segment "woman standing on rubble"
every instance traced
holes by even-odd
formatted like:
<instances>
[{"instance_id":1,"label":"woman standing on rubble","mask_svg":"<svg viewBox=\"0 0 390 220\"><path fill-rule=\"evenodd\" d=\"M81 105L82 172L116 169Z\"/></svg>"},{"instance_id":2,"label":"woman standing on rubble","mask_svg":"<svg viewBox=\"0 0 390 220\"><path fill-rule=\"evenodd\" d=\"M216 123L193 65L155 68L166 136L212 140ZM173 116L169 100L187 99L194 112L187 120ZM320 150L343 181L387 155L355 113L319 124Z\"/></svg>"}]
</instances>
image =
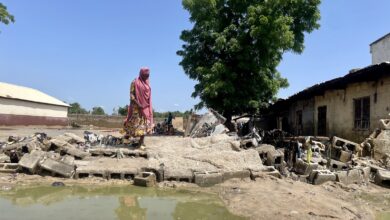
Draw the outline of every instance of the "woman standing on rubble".
<instances>
[{"instance_id":1,"label":"woman standing on rubble","mask_svg":"<svg viewBox=\"0 0 390 220\"><path fill-rule=\"evenodd\" d=\"M143 67L140 71L139 76L131 83L130 90L130 104L128 108L128 114L125 120L124 124L125 138L134 137L140 137L139 145L142 149L145 147L144 142L144 138L146 134L151 133L153 126L153 115L151 97L151 89L149 81L149 77L150 71L148 67Z\"/></svg>"}]
</instances>

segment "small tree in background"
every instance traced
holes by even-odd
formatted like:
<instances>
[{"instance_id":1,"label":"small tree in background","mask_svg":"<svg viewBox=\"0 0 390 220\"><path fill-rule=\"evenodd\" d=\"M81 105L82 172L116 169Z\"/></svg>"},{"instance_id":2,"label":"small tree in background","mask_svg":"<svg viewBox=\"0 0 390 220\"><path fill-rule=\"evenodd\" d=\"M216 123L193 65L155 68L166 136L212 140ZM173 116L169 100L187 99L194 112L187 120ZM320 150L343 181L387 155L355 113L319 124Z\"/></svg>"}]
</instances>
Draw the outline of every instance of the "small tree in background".
<instances>
[{"instance_id":1,"label":"small tree in background","mask_svg":"<svg viewBox=\"0 0 390 220\"><path fill-rule=\"evenodd\" d=\"M93 107L91 114L94 115L105 115L105 112L103 108L101 107Z\"/></svg>"},{"instance_id":2,"label":"small tree in background","mask_svg":"<svg viewBox=\"0 0 390 220\"><path fill-rule=\"evenodd\" d=\"M157 112L153 110L153 114L155 118L167 118L169 114L170 113L171 113L173 117L187 117L192 113L189 111L185 111L184 113L179 111L165 112Z\"/></svg>"},{"instance_id":3,"label":"small tree in background","mask_svg":"<svg viewBox=\"0 0 390 220\"><path fill-rule=\"evenodd\" d=\"M88 111L81 107L81 105L77 102L73 103L71 103L69 108L68 111L69 114L88 114Z\"/></svg>"},{"instance_id":4,"label":"small tree in background","mask_svg":"<svg viewBox=\"0 0 390 220\"><path fill-rule=\"evenodd\" d=\"M118 114L122 116L127 116L128 112L128 105L127 105L123 107L119 107L118 110Z\"/></svg>"},{"instance_id":5,"label":"small tree in background","mask_svg":"<svg viewBox=\"0 0 390 220\"><path fill-rule=\"evenodd\" d=\"M282 59L283 52L290 51L300 54L304 48L304 32L309 33L319 27L320 13L318 7L321 0L183 0L183 7L190 12L190 20L194 25L191 30L184 30L180 37L185 43L177 54L183 58L180 64L189 78L196 80L195 90L191 96L200 98L200 103L196 105L196 109L207 107L213 108L223 114L230 123L231 116L246 113L254 113L274 99L279 89L289 86L287 80L281 77L280 73L276 69Z\"/></svg>"}]
</instances>

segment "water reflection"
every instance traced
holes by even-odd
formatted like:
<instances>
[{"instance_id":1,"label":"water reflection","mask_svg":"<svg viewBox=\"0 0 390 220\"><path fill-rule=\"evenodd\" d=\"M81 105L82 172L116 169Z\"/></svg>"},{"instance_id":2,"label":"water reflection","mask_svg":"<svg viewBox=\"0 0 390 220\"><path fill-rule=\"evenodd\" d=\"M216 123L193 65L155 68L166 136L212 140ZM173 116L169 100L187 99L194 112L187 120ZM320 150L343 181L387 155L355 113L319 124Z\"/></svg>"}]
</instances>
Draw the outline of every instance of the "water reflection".
<instances>
[{"instance_id":1,"label":"water reflection","mask_svg":"<svg viewBox=\"0 0 390 220\"><path fill-rule=\"evenodd\" d=\"M0 192L0 208L1 218L8 219L121 219L157 219L161 220L170 219L243 219L228 212L219 199L214 195L197 193L184 191L160 190L153 188L145 188L129 186L123 187L59 187L59 188L43 186L26 188L19 188L6 192Z\"/></svg>"}]
</instances>

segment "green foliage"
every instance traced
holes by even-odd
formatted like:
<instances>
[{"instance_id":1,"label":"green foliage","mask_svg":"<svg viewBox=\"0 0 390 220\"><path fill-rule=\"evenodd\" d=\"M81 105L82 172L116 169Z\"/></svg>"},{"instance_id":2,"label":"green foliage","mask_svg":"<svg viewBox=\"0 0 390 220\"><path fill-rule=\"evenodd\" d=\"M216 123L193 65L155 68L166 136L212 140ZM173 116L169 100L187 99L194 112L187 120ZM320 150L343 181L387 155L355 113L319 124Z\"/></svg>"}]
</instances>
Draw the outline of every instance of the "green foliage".
<instances>
[{"instance_id":1,"label":"green foliage","mask_svg":"<svg viewBox=\"0 0 390 220\"><path fill-rule=\"evenodd\" d=\"M192 113L189 111L182 112L178 111L175 111L171 112L173 117L187 117L187 116ZM157 112L153 110L153 114L154 118L167 118L169 113L170 112ZM127 116L128 112L128 105L127 105L123 107L119 107L118 112L119 115L123 116Z\"/></svg>"},{"instance_id":2,"label":"green foliage","mask_svg":"<svg viewBox=\"0 0 390 220\"><path fill-rule=\"evenodd\" d=\"M127 105L123 107L119 107L118 112L119 115L123 116L127 116L128 112L128 105Z\"/></svg>"},{"instance_id":3,"label":"green foliage","mask_svg":"<svg viewBox=\"0 0 390 220\"><path fill-rule=\"evenodd\" d=\"M170 112L171 113L173 117L187 117L192 113L189 111L182 112L178 111L172 111L174 112ZM156 118L168 118L169 112L161 112L157 112L153 110L153 116Z\"/></svg>"},{"instance_id":4,"label":"green foliage","mask_svg":"<svg viewBox=\"0 0 390 220\"><path fill-rule=\"evenodd\" d=\"M10 12L7 11L7 7L1 3L0 4L0 23L6 24L7 25L12 22L12 24L15 20L14 21L14 16L8 13Z\"/></svg>"},{"instance_id":5,"label":"green foliage","mask_svg":"<svg viewBox=\"0 0 390 220\"><path fill-rule=\"evenodd\" d=\"M69 108L68 111L69 114L88 114L89 112L83 108L81 106L79 103L75 102L76 103L71 103Z\"/></svg>"},{"instance_id":6,"label":"green foliage","mask_svg":"<svg viewBox=\"0 0 390 220\"><path fill-rule=\"evenodd\" d=\"M91 114L94 115L105 115L104 109L101 107L93 107Z\"/></svg>"},{"instance_id":7,"label":"green foliage","mask_svg":"<svg viewBox=\"0 0 390 220\"><path fill-rule=\"evenodd\" d=\"M234 114L249 113L255 112L274 99L279 89L289 86L287 80L280 75L276 68L282 59L283 53L287 51L301 53L304 48L304 32L310 33L319 27L318 21L320 17L319 8L320 0L183 0L183 7L190 12L190 21L194 23L192 30L184 30L181 35L181 39L185 42L181 49L176 53L182 57L180 64L190 78L198 81L192 96L201 98L201 102L195 106L198 110L203 107L210 107L229 117Z\"/></svg>"}]
</instances>

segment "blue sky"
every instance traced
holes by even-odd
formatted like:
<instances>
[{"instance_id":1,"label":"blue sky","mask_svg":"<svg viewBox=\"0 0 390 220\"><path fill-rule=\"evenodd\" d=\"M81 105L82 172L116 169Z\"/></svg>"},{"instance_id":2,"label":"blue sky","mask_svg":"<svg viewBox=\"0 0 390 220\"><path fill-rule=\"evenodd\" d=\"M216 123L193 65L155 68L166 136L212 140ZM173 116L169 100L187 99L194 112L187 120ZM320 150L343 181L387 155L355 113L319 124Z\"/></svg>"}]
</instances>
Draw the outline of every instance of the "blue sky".
<instances>
[{"instance_id":1,"label":"blue sky","mask_svg":"<svg viewBox=\"0 0 390 220\"><path fill-rule=\"evenodd\" d=\"M8 26L0 25L0 81L36 88L67 102L79 102L83 107L90 109L94 106L103 106L106 111L110 113L114 107L122 106L128 103L129 84L138 74L140 66L149 66L151 70L151 79L154 108L158 111L189 110L198 101L190 97L195 83L188 78L178 64L181 58L175 54L182 44L179 38L181 31L192 26L188 19L189 15L182 7L180 0L159 1L155 0L119 0L113 1L79 0L37 0L33 1L23 0L0 0L15 17L16 22ZM301 55L286 53L278 69L289 81L290 87L279 92L280 97L285 98L311 85L344 75L351 69L370 65L371 61L369 50L369 44L390 31L390 0L323 0L321 7L321 28L308 35L305 41L306 50Z\"/></svg>"}]
</instances>

